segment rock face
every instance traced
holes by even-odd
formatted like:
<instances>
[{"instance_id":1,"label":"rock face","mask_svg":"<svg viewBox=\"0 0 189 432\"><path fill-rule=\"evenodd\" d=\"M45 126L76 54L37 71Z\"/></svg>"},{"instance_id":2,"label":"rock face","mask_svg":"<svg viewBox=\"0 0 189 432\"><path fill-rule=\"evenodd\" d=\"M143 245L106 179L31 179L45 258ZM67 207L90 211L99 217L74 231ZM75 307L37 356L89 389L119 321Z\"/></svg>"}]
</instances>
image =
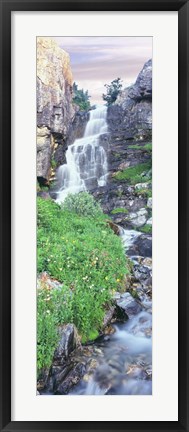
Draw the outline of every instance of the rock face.
<instances>
[{"instance_id":1,"label":"rock face","mask_svg":"<svg viewBox=\"0 0 189 432\"><path fill-rule=\"evenodd\" d=\"M133 137L144 138L148 137L151 132L152 126L152 60L147 61L142 70L139 74L137 79L134 85L123 91L117 98L116 103L122 109L124 118L125 128L128 129L129 134Z\"/></svg>"},{"instance_id":2,"label":"rock face","mask_svg":"<svg viewBox=\"0 0 189 432\"><path fill-rule=\"evenodd\" d=\"M150 59L144 66L140 73L134 85L124 90L118 97L115 103L108 108L107 123L108 121L108 134L101 136L101 145L106 145L108 160L108 168L109 174L106 186L99 188L93 190L93 194L100 202L104 210L112 219L115 223L127 228L135 228L139 229L146 225L151 216L151 186L152 188L151 180L152 174L151 169L152 115L152 62ZM127 169L140 166L144 167L140 175L131 181L123 176Z\"/></svg>"},{"instance_id":3,"label":"rock face","mask_svg":"<svg viewBox=\"0 0 189 432\"><path fill-rule=\"evenodd\" d=\"M57 46L57 44L50 38L37 37L37 42L37 174L39 182L44 183L48 182L51 172L51 160L53 154L60 145L64 146L75 112L72 102L72 75L69 56L66 52Z\"/></svg>"}]
</instances>

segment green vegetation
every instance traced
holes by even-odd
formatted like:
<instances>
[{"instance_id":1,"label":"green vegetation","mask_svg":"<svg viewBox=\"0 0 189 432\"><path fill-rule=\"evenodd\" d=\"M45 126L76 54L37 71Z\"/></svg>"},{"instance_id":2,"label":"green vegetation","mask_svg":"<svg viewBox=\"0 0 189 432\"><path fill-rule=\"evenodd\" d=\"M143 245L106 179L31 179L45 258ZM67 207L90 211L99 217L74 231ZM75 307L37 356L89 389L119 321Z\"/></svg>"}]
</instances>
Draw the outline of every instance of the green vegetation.
<instances>
[{"instance_id":1,"label":"green vegetation","mask_svg":"<svg viewBox=\"0 0 189 432\"><path fill-rule=\"evenodd\" d=\"M141 150L144 148L140 145L135 145L137 144L128 146L129 149L137 150Z\"/></svg>"},{"instance_id":2,"label":"green vegetation","mask_svg":"<svg viewBox=\"0 0 189 432\"><path fill-rule=\"evenodd\" d=\"M74 194L69 194L66 198L62 206L62 210L73 212L81 216L90 216L96 218L94 217L99 217L103 214L100 206L98 202L94 201L93 196L91 195L87 192L82 192L84 193Z\"/></svg>"},{"instance_id":3,"label":"green vegetation","mask_svg":"<svg viewBox=\"0 0 189 432\"><path fill-rule=\"evenodd\" d=\"M111 303L112 293L116 290L123 289L128 271L127 264L121 240L111 229L107 223L107 218L89 194L81 193L72 197L68 196L62 208L53 201L38 198L38 272L47 272L51 277L61 282L63 287L51 289L43 285L38 291L38 370L47 367L51 364L53 354L57 341L57 326L66 323L74 323L78 329L83 341L94 339L102 327L106 306Z\"/></svg>"},{"instance_id":4,"label":"green vegetation","mask_svg":"<svg viewBox=\"0 0 189 432\"><path fill-rule=\"evenodd\" d=\"M149 162L136 165L137 166L129 167L127 168L122 171L119 171L115 174L114 179L123 181L127 180L130 184L134 184L144 182L147 180L149 180L148 171L152 170L151 169L151 159Z\"/></svg>"},{"instance_id":5,"label":"green vegetation","mask_svg":"<svg viewBox=\"0 0 189 432\"><path fill-rule=\"evenodd\" d=\"M138 144L128 146L129 149L138 150L144 150L151 153L152 151L152 143L148 143L143 146L144 145L136 145Z\"/></svg>"},{"instance_id":6,"label":"green vegetation","mask_svg":"<svg viewBox=\"0 0 189 432\"><path fill-rule=\"evenodd\" d=\"M106 84L104 85L106 88L107 93L102 95L103 100L105 100L108 106L112 104L116 101L117 97L121 91L122 87L122 85L121 78L116 78L118 79L114 79L110 84Z\"/></svg>"},{"instance_id":7,"label":"green vegetation","mask_svg":"<svg viewBox=\"0 0 189 432\"><path fill-rule=\"evenodd\" d=\"M128 210L125 208L116 208L112 210L111 213L112 214L124 213L128 213Z\"/></svg>"},{"instance_id":8,"label":"green vegetation","mask_svg":"<svg viewBox=\"0 0 189 432\"><path fill-rule=\"evenodd\" d=\"M87 91L85 91L82 89L78 89L78 85L74 82L73 87L73 100L74 104L78 105L81 111L87 111L92 108L89 101L90 97L88 93L88 89Z\"/></svg>"},{"instance_id":9,"label":"green vegetation","mask_svg":"<svg viewBox=\"0 0 189 432\"><path fill-rule=\"evenodd\" d=\"M144 149L149 152L152 152L152 143L148 143L144 145L143 149Z\"/></svg>"},{"instance_id":10,"label":"green vegetation","mask_svg":"<svg viewBox=\"0 0 189 432\"><path fill-rule=\"evenodd\" d=\"M145 198L149 198L152 197L152 190L150 189L139 189L141 190L136 190L135 193L136 196L141 196Z\"/></svg>"},{"instance_id":11,"label":"green vegetation","mask_svg":"<svg viewBox=\"0 0 189 432\"><path fill-rule=\"evenodd\" d=\"M140 231L145 233L150 234L152 233L152 226L147 224L145 225L141 228L140 227Z\"/></svg>"},{"instance_id":12,"label":"green vegetation","mask_svg":"<svg viewBox=\"0 0 189 432\"><path fill-rule=\"evenodd\" d=\"M38 181L37 182L37 192L46 191L50 190L49 189L48 186L46 186L40 185Z\"/></svg>"},{"instance_id":13,"label":"green vegetation","mask_svg":"<svg viewBox=\"0 0 189 432\"><path fill-rule=\"evenodd\" d=\"M54 169L56 168L56 161L53 159L51 159L51 168Z\"/></svg>"}]
</instances>

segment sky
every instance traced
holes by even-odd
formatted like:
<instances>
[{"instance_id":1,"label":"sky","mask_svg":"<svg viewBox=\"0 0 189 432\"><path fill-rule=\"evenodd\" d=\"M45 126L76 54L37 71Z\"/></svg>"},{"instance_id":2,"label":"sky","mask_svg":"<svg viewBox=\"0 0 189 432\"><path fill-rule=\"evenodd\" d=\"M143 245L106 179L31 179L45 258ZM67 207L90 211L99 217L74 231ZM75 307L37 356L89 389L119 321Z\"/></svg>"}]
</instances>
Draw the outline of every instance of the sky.
<instances>
[{"instance_id":1,"label":"sky","mask_svg":"<svg viewBox=\"0 0 189 432\"><path fill-rule=\"evenodd\" d=\"M111 81L119 77L123 80L123 87L126 87L135 82L137 77L145 62L152 57L152 37L53 37L61 48L68 52L70 56L71 66L74 81L78 84L79 87L89 91L91 104L103 104L102 93L106 93L106 89L103 84L110 84Z\"/></svg>"}]
</instances>

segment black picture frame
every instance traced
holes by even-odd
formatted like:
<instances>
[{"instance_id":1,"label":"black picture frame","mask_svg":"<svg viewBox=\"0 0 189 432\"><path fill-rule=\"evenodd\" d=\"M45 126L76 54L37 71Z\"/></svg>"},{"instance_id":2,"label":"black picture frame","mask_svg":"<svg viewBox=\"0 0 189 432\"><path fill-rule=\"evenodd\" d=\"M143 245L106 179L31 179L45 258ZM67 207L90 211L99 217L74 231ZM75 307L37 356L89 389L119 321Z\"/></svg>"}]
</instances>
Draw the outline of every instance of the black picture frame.
<instances>
[{"instance_id":1,"label":"black picture frame","mask_svg":"<svg viewBox=\"0 0 189 432\"><path fill-rule=\"evenodd\" d=\"M1 277L0 302L1 317L0 322L1 346L0 369L1 376L0 397L0 431L48 431L67 430L71 431L94 430L106 430L113 431L117 430L136 431L189 431L189 358L188 354L189 346L188 339L189 283L188 267L189 244L189 225L188 221L189 215L188 209L189 169L189 129L188 125L189 115L189 0L183 0L95 0L68 1L58 0L54 1L50 0L16 1L0 0L1 57L0 82L1 95L0 99L1 141L0 149L1 179L0 183L1 197L0 223L1 229L0 271ZM11 415L11 169L11 38L11 11L65 11L70 9L76 11L88 10L93 11L149 11L178 11L179 27L179 56L178 60L179 70L179 156L178 160L179 180L179 299L178 307L179 327L179 384L178 388L179 414L177 422L138 422L72 422L30 422L11 422Z\"/></svg>"}]
</instances>

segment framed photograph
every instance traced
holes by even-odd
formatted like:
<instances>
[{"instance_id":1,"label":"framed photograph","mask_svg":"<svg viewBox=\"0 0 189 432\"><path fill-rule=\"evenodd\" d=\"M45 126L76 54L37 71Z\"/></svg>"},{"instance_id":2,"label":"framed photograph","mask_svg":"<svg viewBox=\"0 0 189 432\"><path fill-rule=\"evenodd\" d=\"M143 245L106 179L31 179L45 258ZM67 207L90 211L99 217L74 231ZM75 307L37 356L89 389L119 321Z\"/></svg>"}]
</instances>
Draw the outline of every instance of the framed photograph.
<instances>
[{"instance_id":1,"label":"framed photograph","mask_svg":"<svg viewBox=\"0 0 189 432\"><path fill-rule=\"evenodd\" d=\"M1 431L74 430L154 430L189 431L188 416L188 227L187 169L188 165L188 32L189 10L188 0L152 1L97 2L49 1L14 1L0 0L1 34L1 198L1 402Z\"/></svg>"}]
</instances>

